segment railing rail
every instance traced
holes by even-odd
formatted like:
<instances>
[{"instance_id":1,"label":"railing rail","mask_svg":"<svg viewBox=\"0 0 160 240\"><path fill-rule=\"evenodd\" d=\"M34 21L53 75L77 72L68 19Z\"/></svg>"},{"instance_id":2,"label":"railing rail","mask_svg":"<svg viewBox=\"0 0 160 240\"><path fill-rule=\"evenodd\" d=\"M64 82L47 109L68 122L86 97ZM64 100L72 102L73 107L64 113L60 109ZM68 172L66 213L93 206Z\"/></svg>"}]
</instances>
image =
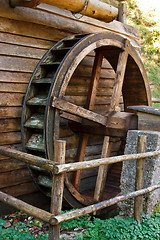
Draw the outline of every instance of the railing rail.
<instances>
[{"instance_id":1,"label":"railing rail","mask_svg":"<svg viewBox=\"0 0 160 240\"><path fill-rule=\"evenodd\" d=\"M60 223L64 222L89 213L93 213L101 209L108 207L117 203L131 198L135 198L135 207L134 216L136 220L141 220L143 210L142 205L143 207L142 196L145 194L160 188L160 185L151 186L143 189L144 173L144 167L145 159L148 157L156 156L160 155L160 151L149 152L145 152L145 136L139 136L139 139L137 147L139 148L138 154L132 154L113 157L104 158L100 159L87 161L76 163L71 163L65 164L65 141L56 141L55 146L55 162L49 161L48 160L12 149L0 146L0 154L11 157L14 159L37 166L46 170L52 171L53 175L52 189L51 194L51 206L50 213L41 209L35 207L9 195L0 191L0 201L2 201L42 220L48 222L50 225L49 240L58 240L60 236ZM132 160L137 159L136 176L136 191L129 193L125 195L115 197L109 200L104 201L100 202L94 204L65 214L61 214L62 203L64 183L64 173L78 170L91 168L113 163Z\"/></svg>"}]
</instances>

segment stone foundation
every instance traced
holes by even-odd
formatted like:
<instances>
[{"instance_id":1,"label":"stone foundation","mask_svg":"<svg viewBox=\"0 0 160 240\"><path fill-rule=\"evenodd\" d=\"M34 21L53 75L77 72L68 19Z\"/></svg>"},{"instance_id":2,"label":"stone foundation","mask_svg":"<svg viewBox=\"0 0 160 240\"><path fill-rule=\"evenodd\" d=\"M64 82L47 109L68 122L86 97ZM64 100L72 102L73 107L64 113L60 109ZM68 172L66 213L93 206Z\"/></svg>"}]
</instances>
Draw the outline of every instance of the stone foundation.
<instances>
[{"instance_id":1,"label":"stone foundation","mask_svg":"<svg viewBox=\"0 0 160 240\"><path fill-rule=\"evenodd\" d=\"M155 151L159 151L160 149L160 132L150 131L149 131L130 130L127 135L127 140L125 148L125 154L132 154L137 153L137 146L138 136L142 135L146 135L147 137L147 141L146 152ZM127 194L127 193L135 191L135 187L136 165L136 160L133 160L129 161L124 161L123 164L121 178L121 188L122 194ZM160 156L154 156L154 157L146 159L145 167L144 188L155 185L160 184ZM154 207L160 200L160 189L159 189L145 195L144 197L143 212L146 214L151 215L153 212ZM134 209L134 199L129 199L129 200L119 203L120 210L123 217L133 217Z\"/></svg>"}]
</instances>

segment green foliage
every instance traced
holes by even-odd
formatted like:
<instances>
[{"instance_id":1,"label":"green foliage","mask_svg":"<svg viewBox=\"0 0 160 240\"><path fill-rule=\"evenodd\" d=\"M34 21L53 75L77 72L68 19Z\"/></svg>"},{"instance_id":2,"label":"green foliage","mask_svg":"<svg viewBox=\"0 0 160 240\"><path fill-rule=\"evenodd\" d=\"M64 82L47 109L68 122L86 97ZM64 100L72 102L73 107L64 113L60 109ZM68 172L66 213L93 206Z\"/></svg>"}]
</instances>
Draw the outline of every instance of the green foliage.
<instances>
[{"instance_id":1,"label":"green foliage","mask_svg":"<svg viewBox=\"0 0 160 240\"><path fill-rule=\"evenodd\" d=\"M151 217L150 218L146 216L143 217L142 224L130 218L128 219L122 219L118 217L113 218L106 220L102 220L95 218L91 227L86 230L83 236L80 236L76 238L79 239L84 239L97 240L101 239L102 240L139 240L143 239L158 240L160 239L160 215L156 215Z\"/></svg>"},{"instance_id":2,"label":"green foliage","mask_svg":"<svg viewBox=\"0 0 160 240\"><path fill-rule=\"evenodd\" d=\"M155 86L153 94L154 97L160 98L160 41L159 43L160 36L160 32L159 19L157 19L157 14L156 16L155 11L151 10L148 14L146 14L139 9L137 5L135 0L129 0L128 3L128 24L133 26L139 29L141 39L141 43L142 57L150 82L154 82ZM158 105L154 105L158 107L159 107L159 103Z\"/></svg>"},{"instance_id":3,"label":"green foliage","mask_svg":"<svg viewBox=\"0 0 160 240\"><path fill-rule=\"evenodd\" d=\"M91 217L88 215L77 218L73 220L68 221L62 224L61 225L61 229L73 229L76 227L82 227L87 230L85 230L84 234L78 234L74 239L81 240L100 240L98 239L105 240L139 240L143 239L154 240L160 240L160 214L156 214L150 217L143 215L142 225L138 222L131 218L126 219L122 219L118 217L102 220L98 218L93 218L93 221L91 221ZM35 240L33 239L42 240L47 240L49 235L40 235L36 238L28 232L26 227L24 223L18 222L14 227L10 227L2 230L0 239L5 240ZM3 227L6 223L4 220L0 219L0 226Z\"/></svg>"}]
</instances>

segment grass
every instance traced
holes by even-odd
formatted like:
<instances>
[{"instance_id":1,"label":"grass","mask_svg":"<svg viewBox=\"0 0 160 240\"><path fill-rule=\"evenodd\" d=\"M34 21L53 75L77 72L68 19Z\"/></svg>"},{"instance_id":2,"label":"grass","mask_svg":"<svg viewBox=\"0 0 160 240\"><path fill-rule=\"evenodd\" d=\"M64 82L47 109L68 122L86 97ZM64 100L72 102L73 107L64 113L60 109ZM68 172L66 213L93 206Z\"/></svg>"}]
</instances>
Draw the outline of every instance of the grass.
<instances>
[{"instance_id":1,"label":"grass","mask_svg":"<svg viewBox=\"0 0 160 240\"><path fill-rule=\"evenodd\" d=\"M160 214L154 213L156 214L150 217L143 215L142 225L138 222L131 218L125 219L119 218L121 217L116 217L104 220L97 218L93 217L93 219L88 215L71 220L61 224L61 229L73 229L79 227L83 227L85 230L83 234L78 234L74 239L81 240L100 240L98 239L105 240L139 240L143 239L154 240L160 240ZM13 227L9 227L5 229L2 227L7 223L2 219L0 219L0 235L2 240L24 240L28 239L48 240L48 234L40 235L36 238L28 232L25 223L19 222Z\"/></svg>"}]
</instances>

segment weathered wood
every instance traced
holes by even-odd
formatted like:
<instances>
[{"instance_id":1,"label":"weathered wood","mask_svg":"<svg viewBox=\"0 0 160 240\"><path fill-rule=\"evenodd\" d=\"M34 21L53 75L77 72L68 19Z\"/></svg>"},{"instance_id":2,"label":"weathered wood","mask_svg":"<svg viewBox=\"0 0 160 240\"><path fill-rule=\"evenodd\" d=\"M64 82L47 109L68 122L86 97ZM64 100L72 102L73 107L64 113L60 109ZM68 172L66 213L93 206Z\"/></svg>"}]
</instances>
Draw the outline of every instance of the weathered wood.
<instances>
[{"instance_id":1,"label":"weathered wood","mask_svg":"<svg viewBox=\"0 0 160 240\"><path fill-rule=\"evenodd\" d=\"M53 99L52 103L52 107L54 107L64 111L87 119L101 124L104 125L106 124L106 120L107 118L99 114L95 113L91 111L81 107L65 101L61 99L55 98L57 99Z\"/></svg>"},{"instance_id":2,"label":"weathered wood","mask_svg":"<svg viewBox=\"0 0 160 240\"><path fill-rule=\"evenodd\" d=\"M9 159L11 160L1 160L0 163L0 173L5 172L11 171L24 168L25 167L27 166L22 162L20 162L13 160Z\"/></svg>"},{"instance_id":3,"label":"weathered wood","mask_svg":"<svg viewBox=\"0 0 160 240\"><path fill-rule=\"evenodd\" d=\"M0 7L0 15L5 18L10 18L22 21L36 23L48 26L57 27L57 22L59 23L58 28L61 29L75 33L90 32L94 32L103 31L103 29L108 30L127 35L134 39L139 39L139 34L137 29L130 26L125 25L125 30L123 24L117 21L116 21L106 24L102 22L87 17L83 17L83 18L77 21L74 17L69 11L65 11L52 6L49 6L45 4L42 4L37 7L36 12L34 9L20 8L13 9L9 7L8 3L5 0L1 0ZM73 19L75 21L73 25L72 23ZM45 15L46 17L43 16Z\"/></svg>"},{"instance_id":4,"label":"weathered wood","mask_svg":"<svg viewBox=\"0 0 160 240\"><path fill-rule=\"evenodd\" d=\"M62 204L63 197L64 179L64 174L61 174L57 176L55 175L54 174L52 184L51 199L51 206L50 210L51 214L56 215L54 216L61 214ZM57 140L55 143L55 149L54 147L55 155L55 161L59 164L63 164L65 163L65 159L66 143L65 141ZM55 225L57 226L50 226L49 235L49 240L59 240L60 236L60 225Z\"/></svg>"},{"instance_id":5,"label":"weathered wood","mask_svg":"<svg viewBox=\"0 0 160 240\"><path fill-rule=\"evenodd\" d=\"M88 91L87 98L85 105L86 108L90 110L93 110L94 108L96 97L98 85L99 80L100 76L101 68L103 60L103 54L99 51L97 51L95 57L92 72L91 79ZM82 162L84 158L87 144L89 135L85 134L83 135L81 135L80 138L78 147L77 151L76 162ZM81 171L78 171L74 173L73 178L73 184L77 190L78 189L79 189L81 175Z\"/></svg>"},{"instance_id":6,"label":"weathered wood","mask_svg":"<svg viewBox=\"0 0 160 240\"><path fill-rule=\"evenodd\" d=\"M0 191L0 200L5 203L18 209L19 210L23 211L28 214L33 216L46 222L51 224L55 224L55 222L54 218L52 214L46 211L40 209L24 202L7 194Z\"/></svg>"},{"instance_id":7,"label":"weathered wood","mask_svg":"<svg viewBox=\"0 0 160 240\"><path fill-rule=\"evenodd\" d=\"M45 54L46 50L40 49L32 48L28 46L27 47L25 46L11 45L13 44L0 43L0 54L3 55L12 56L21 57L37 59L41 59L44 54Z\"/></svg>"},{"instance_id":8,"label":"weathered wood","mask_svg":"<svg viewBox=\"0 0 160 240\"><path fill-rule=\"evenodd\" d=\"M38 62L39 61L35 59L31 59L15 57L14 58L9 56L0 56L0 70L7 71L15 71L19 72L32 73L34 69Z\"/></svg>"},{"instance_id":9,"label":"weathered wood","mask_svg":"<svg viewBox=\"0 0 160 240\"><path fill-rule=\"evenodd\" d=\"M0 119L16 118L20 118L21 116L22 107L0 107Z\"/></svg>"},{"instance_id":10,"label":"weathered wood","mask_svg":"<svg viewBox=\"0 0 160 240\"><path fill-rule=\"evenodd\" d=\"M4 92L11 93L9 92L14 93L25 93L27 88L27 84L23 84L11 83L2 83L1 81L0 86L0 92Z\"/></svg>"},{"instance_id":11,"label":"weathered wood","mask_svg":"<svg viewBox=\"0 0 160 240\"><path fill-rule=\"evenodd\" d=\"M38 189L37 188L33 182L33 181L29 182L21 183L20 184L3 188L2 187L1 191L14 197L16 197L28 194L35 192L37 192Z\"/></svg>"},{"instance_id":12,"label":"weathered wood","mask_svg":"<svg viewBox=\"0 0 160 240\"><path fill-rule=\"evenodd\" d=\"M105 186L107 174L108 169L108 165L104 165L99 167L98 172L96 184L94 194L94 200L98 202L101 199L103 191ZM105 137L104 139L102 152L101 157L101 158L105 158L110 156L112 146L112 142L109 142L110 138L111 137Z\"/></svg>"},{"instance_id":13,"label":"weathered wood","mask_svg":"<svg viewBox=\"0 0 160 240\"><path fill-rule=\"evenodd\" d=\"M119 106L119 102L122 90L122 89L124 78L127 62L128 57L128 53L127 49L129 46L129 41L126 40L125 45L125 50L119 54L118 62L116 71L115 84L113 89L113 93L111 101L110 108L113 111L117 109L115 108Z\"/></svg>"},{"instance_id":14,"label":"weathered wood","mask_svg":"<svg viewBox=\"0 0 160 240\"><path fill-rule=\"evenodd\" d=\"M56 174L60 174L61 173L74 171L76 170L87 169L100 166L103 165L115 163L123 161L133 160L136 159L145 158L149 157L156 156L160 155L160 151L154 151L156 152L151 152L136 154L125 155L112 157L108 158L101 159L91 160L86 162L74 163L63 164L62 166L58 165L58 166L56 165L54 169L54 173Z\"/></svg>"},{"instance_id":15,"label":"weathered wood","mask_svg":"<svg viewBox=\"0 0 160 240\"><path fill-rule=\"evenodd\" d=\"M9 106L7 107L13 106L15 107L22 106L22 102L24 94L18 93L1 93L0 91L0 107L4 107Z\"/></svg>"},{"instance_id":16,"label":"weathered wood","mask_svg":"<svg viewBox=\"0 0 160 240\"><path fill-rule=\"evenodd\" d=\"M80 121L74 121L79 122L79 123L73 123L69 124L73 131L77 132L81 132L91 134L93 134L105 136L107 135L110 136L125 137L127 133L128 130L131 130L138 129L138 122L137 115L131 114L133 113L119 112L111 112L108 116L106 126L101 126L95 123L91 123L90 121L83 121L80 123Z\"/></svg>"},{"instance_id":17,"label":"weathered wood","mask_svg":"<svg viewBox=\"0 0 160 240\"><path fill-rule=\"evenodd\" d=\"M9 187L7 186L12 186L27 182L31 182L32 180L32 178L28 169L26 167L25 169L21 169L8 172L1 173L0 176L0 188Z\"/></svg>"},{"instance_id":18,"label":"weathered wood","mask_svg":"<svg viewBox=\"0 0 160 240\"><path fill-rule=\"evenodd\" d=\"M0 133L0 145L12 144L21 143L21 133L19 132L9 132L7 133Z\"/></svg>"},{"instance_id":19,"label":"weathered wood","mask_svg":"<svg viewBox=\"0 0 160 240\"><path fill-rule=\"evenodd\" d=\"M135 112L136 110L138 117L138 129L141 130L145 130L160 131L159 118L160 120L160 109L148 106L132 106L128 108L134 111Z\"/></svg>"},{"instance_id":20,"label":"weathered wood","mask_svg":"<svg viewBox=\"0 0 160 240\"><path fill-rule=\"evenodd\" d=\"M28 22L24 21L23 17L22 16L22 21L18 21L10 19L7 19L9 16L6 18L2 17L2 19L0 16L0 23L1 21L0 30L1 32L5 32L23 36L38 38L43 40L58 41L63 38L71 34L68 33L65 33L57 29L52 28L54 27L49 27ZM6 11L5 13L3 8L3 13L6 14ZM12 12L13 14L13 10L11 10ZM0 15L2 16L1 12Z\"/></svg>"},{"instance_id":21,"label":"weathered wood","mask_svg":"<svg viewBox=\"0 0 160 240\"><path fill-rule=\"evenodd\" d=\"M112 6L102 2L98 0L92 0L86 3L85 0L72 0L65 2L61 0L58 1L58 2L54 0L42 0L43 3L51 5L74 12L79 12L83 15L84 15L101 20L106 21L104 22L109 22L113 20L117 17L118 13L118 9ZM40 1L34 0L28 1L30 2L15 0L10 0L11 6L23 6L34 7L40 3Z\"/></svg>"},{"instance_id":22,"label":"weathered wood","mask_svg":"<svg viewBox=\"0 0 160 240\"><path fill-rule=\"evenodd\" d=\"M0 42L3 43L11 44L21 46L27 47L31 47L37 50L38 48L40 49L44 49L48 50L51 46L52 47L55 42L54 41L50 41L38 39L31 37L33 38L28 37L15 35L13 34L0 32Z\"/></svg>"},{"instance_id":23,"label":"weathered wood","mask_svg":"<svg viewBox=\"0 0 160 240\"><path fill-rule=\"evenodd\" d=\"M21 123L20 118L16 118L18 119L6 119L0 120L0 133L3 132L9 132L16 131L20 131L21 127Z\"/></svg>"},{"instance_id":24,"label":"weathered wood","mask_svg":"<svg viewBox=\"0 0 160 240\"><path fill-rule=\"evenodd\" d=\"M140 195L143 195L147 193L155 190L159 188L160 188L160 185L154 185L156 186L149 187L138 191L132 192L128 194L122 196L118 196L113 198L109 200L104 201L93 205L69 212L55 217L54 221L55 221L57 225L59 222L59 224L65 221L88 214L113 205L119 202L132 198L136 197Z\"/></svg>"},{"instance_id":25,"label":"weathered wood","mask_svg":"<svg viewBox=\"0 0 160 240\"><path fill-rule=\"evenodd\" d=\"M17 160L22 161L28 164L32 164L33 165L38 166L45 169L49 171L52 171L53 167L56 164L54 163L53 162L40 157L29 154L15 150L15 149L8 148L0 146L0 153L7 156L11 157Z\"/></svg>"},{"instance_id":26,"label":"weathered wood","mask_svg":"<svg viewBox=\"0 0 160 240\"><path fill-rule=\"evenodd\" d=\"M0 82L9 83L28 83L31 76L31 74L29 73L14 72L6 71L0 71Z\"/></svg>"},{"instance_id":27,"label":"weathered wood","mask_svg":"<svg viewBox=\"0 0 160 240\"><path fill-rule=\"evenodd\" d=\"M119 11L118 16L118 20L123 23L126 24L127 13L127 9L126 2L121 0L119 4L119 8L118 6Z\"/></svg>"},{"instance_id":28,"label":"weathered wood","mask_svg":"<svg viewBox=\"0 0 160 240\"><path fill-rule=\"evenodd\" d=\"M138 159L136 165L136 172L135 191L140 190L143 188L144 181L145 167L145 158L143 159ZM139 196L135 198L134 207L134 219L137 220L142 221L143 207L143 196ZM144 153L146 150L146 143L147 137L145 136L138 136L137 151L137 153Z\"/></svg>"}]
</instances>

